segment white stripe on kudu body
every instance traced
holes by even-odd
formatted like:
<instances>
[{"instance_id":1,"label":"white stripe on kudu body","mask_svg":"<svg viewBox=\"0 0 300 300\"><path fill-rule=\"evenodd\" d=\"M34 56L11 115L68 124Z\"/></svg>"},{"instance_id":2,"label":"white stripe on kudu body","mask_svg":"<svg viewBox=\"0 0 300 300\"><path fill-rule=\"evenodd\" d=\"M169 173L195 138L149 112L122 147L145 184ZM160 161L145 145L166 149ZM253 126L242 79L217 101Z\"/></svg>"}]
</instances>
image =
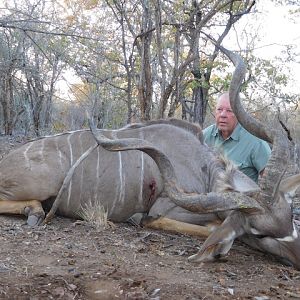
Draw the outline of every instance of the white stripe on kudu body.
<instances>
[{"instance_id":1,"label":"white stripe on kudu body","mask_svg":"<svg viewBox=\"0 0 300 300\"><path fill-rule=\"evenodd\" d=\"M138 205L143 203L143 189L144 173L144 153L142 152L140 152L141 165L140 182L140 188L138 200ZM140 139L144 139L144 135L142 130L140 130L139 133L139 137Z\"/></svg>"},{"instance_id":2,"label":"white stripe on kudu body","mask_svg":"<svg viewBox=\"0 0 300 300\"><path fill-rule=\"evenodd\" d=\"M69 146L70 156L70 164L72 167L73 163L73 151L71 143L71 138L73 134L74 133L70 133L67 138L68 146Z\"/></svg>"},{"instance_id":3,"label":"white stripe on kudu body","mask_svg":"<svg viewBox=\"0 0 300 300\"><path fill-rule=\"evenodd\" d=\"M45 139L42 139L41 142L41 147L39 153L41 157L41 160L43 163L44 159L44 153L45 143Z\"/></svg>"},{"instance_id":4,"label":"white stripe on kudu body","mask_svg":"<svg viewBox=\"0 0 300 300\"><path fill-rule=\"evenodd\" d=\"M115 210L116 205L120 206L119 205L120 203L124 203L125 199L125 175L123 171L122 152L118 152L117 155L118 155L119 165L118 173L119 177L119 185L116 185L116 196L113 203L111 213ZM117 138L117 132L112 132L112 136L113 138Z\"/></svg>"},{"instance_id":5,"label":"white stripe on kudu body","mask_svg":"<svg viewBox=\"0 0 300 300\"><path fill-rule=\"evenodd\" d=\"M74 165L73 164L73 151L71 143L71 138L73 134L74 133L70 133L67 138L68 146L69 144L70 156L70 166ZM69 184L67 200L67 205L69 208L71 195L72 185L72 179L71 179Z\"/></svg>"},{"instance_id":6,"label":"white stripe on kudu body","mask_svg":"<svg viewBox=\"0 0 300 300\"><path fill-rule=\"evenodd\" d=\"M80 177L80 181L79 202L81 203L83 187L84 187L84 173L83 164L81 164L80 168L81 172ZM79 153L83 153L84 152L83 148L82 139L82 134L84 134L84 132L80 132L78 137L77 138L79 139L80 143L79 142L80 146Z\"/></svg>"},{"instance_id":7,"label":"white stripe on kudu body","mask_svg":"<svg viewBox=\"0 0 300 300\"><path fill-rule=\"evenodd\" d=\"M63 160L63 156L61 150L59 148L59 140L57 137L55 140L56 149L58 153L59 164L62 171L63 169L64 171Z\"/></svg>"},{"instance_id":8,"label":"white stripe on kudu body","mask_svg":"<svg viewBox=\"0 0 300 300\"><path fill-rule=\"evenodd\" d=\"M98 187L100 180L99 181L100 175L100 150L98 146L97 151L97 155L96 172L96 183L94 187L94 199L99 199L98 194Z\"/></svg>"},{"instance_id":9,"label":"white stripe on kudu body","mask_svg":"<svg viewBox=\"0 0 300 300\"><path fill-rule=\"evenodd\" d=\"M30 168L31 170L31 165L30 160L27 154L32 146L33 144L33 142L29 142L31 143L28 143L28 146L24 152L24 156L26 163L26 164L29 170Z\"/></svg>"}]
</instances>

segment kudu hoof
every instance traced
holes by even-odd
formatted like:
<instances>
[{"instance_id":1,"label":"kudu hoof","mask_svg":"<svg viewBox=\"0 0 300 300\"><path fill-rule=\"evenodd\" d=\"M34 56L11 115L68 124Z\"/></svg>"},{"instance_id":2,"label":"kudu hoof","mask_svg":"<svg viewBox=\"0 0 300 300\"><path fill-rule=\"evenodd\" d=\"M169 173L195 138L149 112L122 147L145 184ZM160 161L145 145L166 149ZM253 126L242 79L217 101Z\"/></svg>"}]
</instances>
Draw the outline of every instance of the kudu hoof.
<instances>
[{"instance_id":1,"label":"kudu hoof","mask_svg":"<svg viewBox=\"0 0 300 300\"><path fill-rule=\"evenodd\" d=\"M25 211L25 215L28 216L27 221L27 225L29 225L31 227L37 226L41 224L44 219L45 215L45 213L43 211L33 212L31 207L26 207L24 213Z\"/></svg>"},{"instance_id":2,"label":"kudu hoof","mask_svg":"<svg viewBox=\"0 0 300 300\"><path fill-rule=\"evenodd\" d=\"M27 221L27 225L29 225L31 227L37 226L41 224L44 218L43 216L31 215L29 215Z\"/></svg>"},{"instance_id":3,"label":"kudu hoof","mask_svg":"<svg viewBox=\"0 0 300 300\"><path fill-rule=\"evenodd\" d=\"M205 255L205 253L197 253L187 258L189 262L197 263L212 262L219 261L222 256L223 255L217 254L213 256L211 255Z\"/></svg>"},{"instance_id":4,"label":"kudu hoof","mask_svg":"<svg viewBox=\"0 0 300 300\"><path fill-rule=\"evenodd\" d=\"M197 253L198 254L195 254L191 256L188 257L188 261L191 262L198 263L208 261L204 259L206 258L203 258L201 254Z\"/></svg>"}]
</instances>

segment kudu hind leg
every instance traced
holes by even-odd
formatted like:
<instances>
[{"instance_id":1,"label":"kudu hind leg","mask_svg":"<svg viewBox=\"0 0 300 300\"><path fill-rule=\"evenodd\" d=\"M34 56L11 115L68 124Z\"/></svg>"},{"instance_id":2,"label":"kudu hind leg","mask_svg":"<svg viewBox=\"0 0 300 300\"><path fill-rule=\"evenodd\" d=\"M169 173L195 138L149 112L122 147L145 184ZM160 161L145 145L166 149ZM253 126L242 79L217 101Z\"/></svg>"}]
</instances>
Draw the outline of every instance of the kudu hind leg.
<instances>
[{"instance_id":1,"label":"kudu hind leg","mask_svg":"<svg viewBox=\"0 0 300 300\"><path fill-rule=\"evenodd\" d=\"M22 214L28 216L27 223L30 226L34 226L38 225L43 221L45 214L40 201L36 200L0 200L0 214Z\"/></svg>"},{"instance_id":2,"label":"kudu hind leg","mask_svg":"<svg viewBox=\"0 0 300 300\"><path fill-rule=\"evenodd\" d=\"M206 240L197 254L190 256L188 259L193 262L206 262L213 261L218 258L227 254L236 238L244 233L244 229L245 220L243 215L239 212L232 212L216 230L210 234L210 235Z\"/></svg>"}]
</instances>

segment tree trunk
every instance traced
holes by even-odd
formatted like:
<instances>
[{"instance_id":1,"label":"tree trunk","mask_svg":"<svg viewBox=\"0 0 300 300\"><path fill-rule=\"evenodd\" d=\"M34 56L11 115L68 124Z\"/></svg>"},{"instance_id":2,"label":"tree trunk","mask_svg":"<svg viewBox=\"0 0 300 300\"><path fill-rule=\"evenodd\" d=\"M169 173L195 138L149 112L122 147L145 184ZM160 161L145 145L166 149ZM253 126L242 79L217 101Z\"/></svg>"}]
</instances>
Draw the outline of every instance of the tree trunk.
<instances>
[{"instance_id":1,"label":"tree trunk","mask_svg":"<svg viewBox=\"0 0 300 300\"><path fill-rule=\"evenodd\" d=\"M12 135L13 129L14 109L13 100L14 102L13 90L13 86L12 81L11 72L8 72L4 78L3 81L3 92L1 101L3 110L3 114L4 132L5 135Z\"/></svg>"},{"instance_id":2,"label":"tree trunk","mask_svg":"<svg viewBox=\"0 0 300 300\"><path fill-rule=\"evenodd\" d=\"M156 38L157 50L158 60L160 68L161 77L160 82L161 98L159 104L157 118L164 118L164 115L167 105L168 98L164 97L166 86L166 67L164 61L163 49L161 33L162 29L161 12L161 5L160 0L156 0L155 3L155 18Z\"/></svg>"},{"instance_id":3,"label":"tree trunk","mask_svg":"<svg viewBox=\"0 0 300 300\"><path fill-rule=\"evenodd\" d=\"M152 37L152 32L150 29L152 28L151 13L150 15L149 0L143 0L143 11L144 9L143 18L143 30L141 38L142 55L141 60L141 67L139 87L139 97L141 113L141 120L143 121L150 120L151 117L150 114L152 103L152 83L151 68L150 59L151 53L150 48Z\"/></svg>"}]
</instances>

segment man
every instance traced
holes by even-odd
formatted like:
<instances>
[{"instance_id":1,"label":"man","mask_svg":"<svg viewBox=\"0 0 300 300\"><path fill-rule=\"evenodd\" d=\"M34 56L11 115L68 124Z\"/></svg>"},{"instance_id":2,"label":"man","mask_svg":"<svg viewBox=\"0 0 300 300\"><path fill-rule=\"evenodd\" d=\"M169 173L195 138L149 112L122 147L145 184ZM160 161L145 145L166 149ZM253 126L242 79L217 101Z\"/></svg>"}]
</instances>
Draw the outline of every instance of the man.
<instances>
[{"instance_id":1,"label":"man","mask_svg":"<svg viewBox=\"0 0 300 300\"><path fill-rule=\"evenodd\" d=\"M245 174L257 183L259 173L261 175L270 156L271 150L268 143L254 136L244 129L239 123L230 106L229 93L224 93L219 98L217 102L215 119L216 117L216 124L210 126L203 130L204 140L209 146L214 147L219 150L241 170Z\"/></svg>"}]
</instances>

